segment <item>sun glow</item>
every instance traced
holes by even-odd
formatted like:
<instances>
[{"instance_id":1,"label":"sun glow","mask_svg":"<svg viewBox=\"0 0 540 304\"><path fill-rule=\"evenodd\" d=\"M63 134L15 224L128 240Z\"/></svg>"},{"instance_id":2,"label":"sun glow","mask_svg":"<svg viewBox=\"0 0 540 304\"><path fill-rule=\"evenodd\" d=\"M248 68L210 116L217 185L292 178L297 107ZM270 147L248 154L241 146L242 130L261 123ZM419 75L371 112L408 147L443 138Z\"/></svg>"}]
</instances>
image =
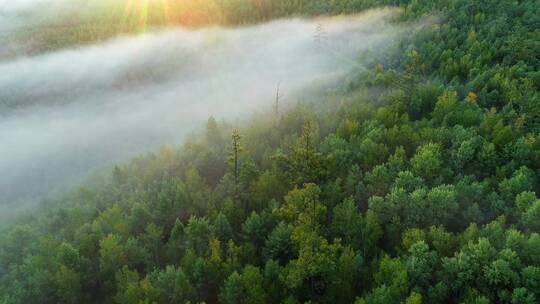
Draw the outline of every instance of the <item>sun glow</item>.
<instances>
[{"instance_id":1,"label":"sun glow","mask_svg":"<svg viewBox=\"0 0 540 304\"><path fill-rule=\"evenodd\" d=\"M186 0L182 1L174 0L124 0L122 12L122 26L126 29L131 29L135 28L141 32L145 32L152 26L175 25L198 25L212 23L221 23L226 19L219 4L212 0Z\"/></svg>"}]
</instances>

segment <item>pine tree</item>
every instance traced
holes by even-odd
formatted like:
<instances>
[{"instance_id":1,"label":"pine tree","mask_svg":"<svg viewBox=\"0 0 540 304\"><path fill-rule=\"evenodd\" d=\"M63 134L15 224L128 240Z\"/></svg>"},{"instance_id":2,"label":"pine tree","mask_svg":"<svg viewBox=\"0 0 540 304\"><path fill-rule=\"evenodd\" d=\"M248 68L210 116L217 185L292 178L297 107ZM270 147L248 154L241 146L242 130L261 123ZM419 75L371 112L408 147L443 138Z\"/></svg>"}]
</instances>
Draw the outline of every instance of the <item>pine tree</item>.
<instances>
[{"instance_id":1,"label":"pine tree","mask_svg":"<svg viewBox=\"0 0 540 304\"><path fill-rule=\"evenodd\" d=\"M229 154L229 162L232 167L233 174L234 178L234 194L236 198L238 196L239 164L239 156L243 149L240 142L241 140L241 136L238 129L234 129L232 133L232 137L231 148Z\"/></svg>"},{"instance_id":2,"label":"pine tree","mask_svg":"<svg viewBox=\"0 0 540 304\"><path fill-rule=\"evenodd\" d=\"M279 122L279 105L281 97L280 92L280 83L278 83L276 91L274 106L274 111L275 121L277 125Z\"/></svg>"}]
</instances>

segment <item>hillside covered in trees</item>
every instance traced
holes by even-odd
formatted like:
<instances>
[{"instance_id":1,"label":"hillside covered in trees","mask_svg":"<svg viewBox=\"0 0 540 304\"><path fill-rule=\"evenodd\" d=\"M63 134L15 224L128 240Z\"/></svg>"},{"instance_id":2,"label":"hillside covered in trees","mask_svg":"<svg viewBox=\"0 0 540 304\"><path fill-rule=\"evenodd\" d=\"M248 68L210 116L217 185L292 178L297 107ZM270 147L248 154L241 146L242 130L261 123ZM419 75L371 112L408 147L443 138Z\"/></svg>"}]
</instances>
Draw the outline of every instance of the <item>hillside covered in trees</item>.
<instances>
[{"instance_id":1,"label":"hillside covered in trees","mask_svg":"<svg viewBox=\"0 0 540 304\"><path fill-rule=\"evenodd\" d=\"M373 6L394 5L402 8L398 22L410 22L434 15L436 22L401 40L397 48L382 55L360 76L289 109L255 115L249 124L237 125L210 118L205 129L185 142L181 149L165 148L117 166L106 180L80 187L60 200L44 202L40 208L0 234L0 303L288 303L352 303L359 304L400 303L500 303L525 304L540 303L540 91L540 4L537 0L331 1L269 1L244 1L229 11L228 23L256 22L284 16L353 13Z\"/></svg>"},{"instance_id":2,"label":"hillside covered in trees","mask_svg":"<svg viewBox=\"0 0 540 304\"><path fill-rule=\"evenodd\" d=\"M309 0L192 0L185 1L172 0L67 0L76 6L66 11L62 10L56 11L51 18L35 18L37 23L45 25L39 28L25 27L19 31L7 34L0 31L0 42L4 45L0 52L0 59L27 54L36 54L74 45L87 44L124 34L143 33L170 25L178 25L192 28L196 28L209 25L240 26L289 17L347 14L385 5L398 5L399 1L393 0L349 0L345 1Z\"/></svg>"}]
</instances>

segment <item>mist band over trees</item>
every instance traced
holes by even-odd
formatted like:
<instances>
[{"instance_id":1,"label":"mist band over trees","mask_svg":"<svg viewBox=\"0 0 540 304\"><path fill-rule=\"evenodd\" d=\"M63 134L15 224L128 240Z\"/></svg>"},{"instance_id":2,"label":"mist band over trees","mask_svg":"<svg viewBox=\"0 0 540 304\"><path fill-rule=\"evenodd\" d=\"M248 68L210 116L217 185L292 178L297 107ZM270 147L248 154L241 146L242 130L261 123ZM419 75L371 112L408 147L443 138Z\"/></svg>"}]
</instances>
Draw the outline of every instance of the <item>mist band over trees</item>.
<instances>
[{"instance_id":1,"label":"mist band over trees","mask_svg":"<svg viewBox=\"0 0 540 304\"><path fill-rule=\"evenodd\" d=\"M0 0L0 23L5 29L0 38L0 173L0 216L7 219L0 228L0 303L343 303L366 304L393 303L538 303L540 299L540 91L540 6L538 1L443 0L425 1L346 0L342 1L146 0L123 1L29 0L14 2ZM31 198L35 203L20 215L12 212ZM101 172L88 181L83 180L94 170Z\"/></svg>"},{"instance_id":2,"label":"mist band over trees","mask_svg":"<svg viewBox=\"0 0 540 304\"><path fill-rule=\"evenodd\" d=\"M388 22L399 12L395 9L384 9L349 17L323 18L316 20L284 20L238 29L226 29L218 27L199 29L167 29L134 37L124 37L103 43L29 57L24 57L0 63L0 139L4 148L0 152L0 171L11 173L0 177L0 202L7 203L38 197L53 189L65 189L64 185L78 183L90 170L107 166L156 149L165 144L175 144L196 128L203 126L209 116L236 121L248 113L272 107L275 84L283 82L282 92L292 103L302 93L315 86L330 86L347 77L362 72L364 63L355 61L355 65L349 64L362 51L378 51L393 43L405 29L399 29ZM333 47L322 48L315 38L316 28L323 24L327 34L324 41Z\"/></svg>"}]
</instances>

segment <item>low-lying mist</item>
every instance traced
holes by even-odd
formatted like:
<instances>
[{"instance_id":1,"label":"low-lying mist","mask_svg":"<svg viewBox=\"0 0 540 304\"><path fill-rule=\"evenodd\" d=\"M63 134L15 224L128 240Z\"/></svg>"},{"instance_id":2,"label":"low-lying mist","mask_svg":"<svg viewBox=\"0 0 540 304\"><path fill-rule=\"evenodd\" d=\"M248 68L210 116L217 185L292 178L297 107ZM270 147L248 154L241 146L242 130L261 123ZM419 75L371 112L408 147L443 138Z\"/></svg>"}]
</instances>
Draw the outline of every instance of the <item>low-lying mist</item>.
<instances>
[{"instance_id":1,"label":"low-lying mist","mask_svg":"<svg viewBox=\"0 0 540 304\"><path fill-rule=\"evenodd\" d=\"M252 112L271 108L277 84L281 84L283 102L294 102L300 98L305 89L315 84L332 84L348 74L362 71L362 63L357 57L364 50L379 50L390 44L403 31L389 22L396 10L386 9L355 16L327 18L282 20L256 26L228 29L213 27L196 30L172 28L134 37L121 37L102 44L70 49L32 57L22 57L0 64L0 203L12 203L38 197L77 182L91 171L155 149L164 144L179 144L186 134L202 126L211 115L219 119L235 120Z\"/></svg>"}]
</instances>

